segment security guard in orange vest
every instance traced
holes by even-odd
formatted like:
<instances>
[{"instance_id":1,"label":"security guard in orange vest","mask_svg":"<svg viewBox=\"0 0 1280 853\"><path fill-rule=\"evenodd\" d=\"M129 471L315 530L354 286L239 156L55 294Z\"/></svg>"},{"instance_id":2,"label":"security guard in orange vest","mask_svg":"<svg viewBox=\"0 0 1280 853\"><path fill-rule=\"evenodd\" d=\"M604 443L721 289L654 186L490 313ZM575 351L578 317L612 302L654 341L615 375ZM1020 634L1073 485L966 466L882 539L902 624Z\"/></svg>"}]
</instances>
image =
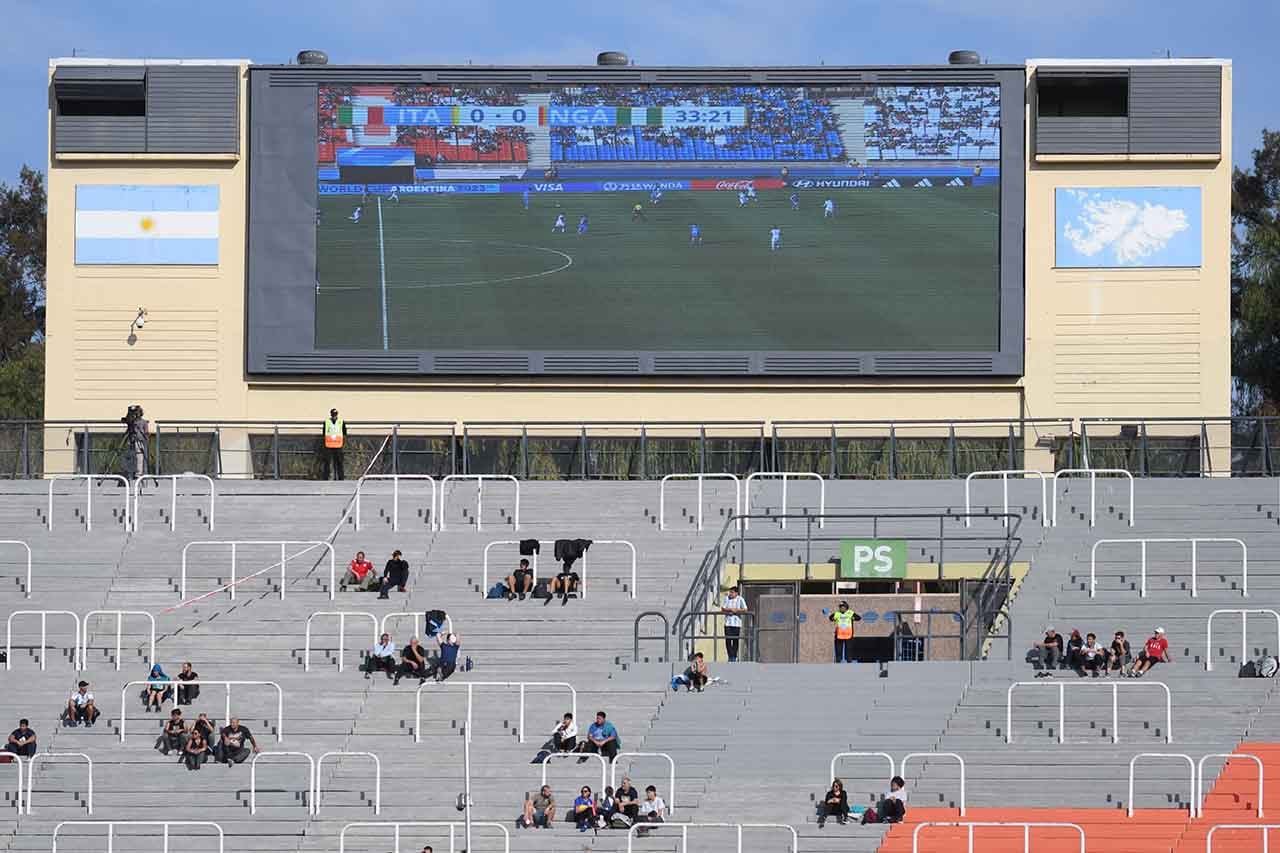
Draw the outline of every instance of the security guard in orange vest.
<instances>
[{"instance_id":1,"label":"security guard in orange vest","mask_svg":"<svg viewBox=\"0 0 1280 853\"><path fill-rule=\"evenodd\" d=\"M340 480L344 479L343 457L343 449L347 432L345 423L339 416L339 411L335 408L330 411L329 419L322 424L323 436L323 479L330 479L331 470L336 475L334 479Z\"/></svg>"},{"instance_id":2,"label":"security guard in orange vest","mask_svg":"<svg viewBox=\"0 0 1280 853\"><path fill-rule=\"evenodd\" d=\"M829 620L834 623L834 659L836 663L849 662L854 662L852 643L854 635L853 623L863 619L860 615L850 610L847 601L841 601L838 606L838 610L829 614Z\"/></svg>"}]
</instances>

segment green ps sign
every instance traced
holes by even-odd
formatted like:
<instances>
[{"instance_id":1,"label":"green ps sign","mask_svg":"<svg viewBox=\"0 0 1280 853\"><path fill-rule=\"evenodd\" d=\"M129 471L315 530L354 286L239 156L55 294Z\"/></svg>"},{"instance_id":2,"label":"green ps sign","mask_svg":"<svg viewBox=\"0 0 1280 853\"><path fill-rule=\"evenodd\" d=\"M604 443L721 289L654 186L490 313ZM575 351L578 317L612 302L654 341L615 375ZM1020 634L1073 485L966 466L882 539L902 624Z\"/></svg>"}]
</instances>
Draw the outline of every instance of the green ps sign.
<instances>
[{"instance_id":1,"label":"green ps sign","mask_svg":"<svg viewBox=\"0 0 1280 853\"><path fill-rule=\"evenodd\" d=\"M845 579L882 579L905 578L907 565L907 548L905 540L889 539L842 539L841 546L840 578Z\"/></svg>"}]
</instances>

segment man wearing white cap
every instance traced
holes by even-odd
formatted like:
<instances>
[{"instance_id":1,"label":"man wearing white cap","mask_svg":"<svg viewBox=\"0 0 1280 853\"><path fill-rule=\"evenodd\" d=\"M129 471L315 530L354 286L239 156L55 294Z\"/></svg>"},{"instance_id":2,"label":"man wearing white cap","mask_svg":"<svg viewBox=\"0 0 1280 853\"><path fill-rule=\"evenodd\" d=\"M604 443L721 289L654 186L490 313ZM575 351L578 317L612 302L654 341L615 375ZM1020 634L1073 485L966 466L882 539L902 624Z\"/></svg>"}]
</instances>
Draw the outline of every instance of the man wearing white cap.
<instances>
[{"instance_id":1,"label":"man wearing white cap","mask_svg":"<svg viewBox=\"0 0 1280 853\"><path fill-rule=\"evenodd\" d=\"M1141 677L1153 667L1158 662L1170 662L1168 655L1168 644L1163 627L1157 627L1154 634L1146 641L1132 672L1133 677Z\"/></svg>"}]
</instances>

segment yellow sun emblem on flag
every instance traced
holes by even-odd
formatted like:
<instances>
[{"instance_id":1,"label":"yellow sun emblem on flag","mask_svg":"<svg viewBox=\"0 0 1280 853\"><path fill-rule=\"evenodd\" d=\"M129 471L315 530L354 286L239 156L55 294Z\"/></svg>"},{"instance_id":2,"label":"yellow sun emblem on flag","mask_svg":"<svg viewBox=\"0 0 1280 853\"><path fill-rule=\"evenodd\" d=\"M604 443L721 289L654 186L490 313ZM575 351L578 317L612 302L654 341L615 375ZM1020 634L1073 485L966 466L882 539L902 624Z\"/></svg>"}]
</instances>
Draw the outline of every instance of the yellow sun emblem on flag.
<instances>
[{"instance_id":1,"label":"yellow sun emblem on flag","mask_svg":"<svg viewBox=\"0 0 1280 853\"><path fill-rule=\"evenodd\" d=\"M155 221L152 217L146 216L139 221L140 228L144 232L149 232L153 230L155 226Z\"/></svg>"}]
</instances>

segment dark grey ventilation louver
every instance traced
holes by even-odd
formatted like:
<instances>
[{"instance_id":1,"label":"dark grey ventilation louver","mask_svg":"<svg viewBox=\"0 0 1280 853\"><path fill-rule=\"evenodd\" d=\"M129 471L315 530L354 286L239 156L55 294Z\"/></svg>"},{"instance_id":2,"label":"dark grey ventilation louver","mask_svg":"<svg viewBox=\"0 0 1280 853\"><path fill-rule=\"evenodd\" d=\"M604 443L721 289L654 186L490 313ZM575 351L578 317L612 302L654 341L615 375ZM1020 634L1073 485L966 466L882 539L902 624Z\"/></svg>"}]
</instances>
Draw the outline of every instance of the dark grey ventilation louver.
<instances>
[{"instance_id":1,"label":"dark grey ventilation louver","mask_svg":"<svg viewBox=\"0 0 1280 853\"><path fill-rule=\"evenodd\" d=\"M847 355L770 355L765 358L764 364L766 373L785 375L859 375L862 371L862 362L859 357Z\"/></svg>"},{"instance_id":2,"label":"dark grey ventilation louver","mask_svg":"<svg viewBox=\"0 0 1280 853\"><path fill-rule=\"evenodd\" d=\"M691 355L657 355L654 359L654 372L660 374L712 375L717 374L745 374L750 372L750 359L745 356L719 356L707 354L693 354Z\"/></svg>"},{"instance_id":3,"label":"dark grey ventilation louver","mask_svg":"<svg viewBox=\"0 0 1280 853\"><path fill-rule=\"evenodd\" d=\"M408 374L418 373L420 368L419 357L414 354L372 354L322 353L297 355L271 354L266 355L267 370L276 372L341 374L348 373Z\"/></svg>"},{"instance_id":4,"label":"dark grey ventilation louver","mask_svg":"<svg viewBox=\"0 0 1280 853\"><path fill-rule=\"evenodd\" d=\"M966 375L990 373L993 368L993 359L989 356L956 354L952 355L941 354L935 355L927 355L875 356L873 372L882 375L909 374Z\"/></svg>"},{"instance_id":5,"label":"dark grey ventilation louver","mask_svg":"<svg viewBox=\"0 0 1280 853\"><path fill-rule=\"evenodd\" d=\"M542 360L543 371L547 373L570 374L638 374L640 370L640 361L638 356L602 354L575 354L571 355L546 355Z\"/></svg>"},{"instance_id":6,"label":"dark grey ventilation louver","mask_svg":"<svg viewBox=\"0 0 1280 853\"><path fill-rule=\"evenodd\" d=\"M479 374L528 373L530 366L529 359L526 355L501 353L490 354L476 353L462 353L446 355L436 355L433 360L433 373Z\"/></svg>"}]
</instances>

